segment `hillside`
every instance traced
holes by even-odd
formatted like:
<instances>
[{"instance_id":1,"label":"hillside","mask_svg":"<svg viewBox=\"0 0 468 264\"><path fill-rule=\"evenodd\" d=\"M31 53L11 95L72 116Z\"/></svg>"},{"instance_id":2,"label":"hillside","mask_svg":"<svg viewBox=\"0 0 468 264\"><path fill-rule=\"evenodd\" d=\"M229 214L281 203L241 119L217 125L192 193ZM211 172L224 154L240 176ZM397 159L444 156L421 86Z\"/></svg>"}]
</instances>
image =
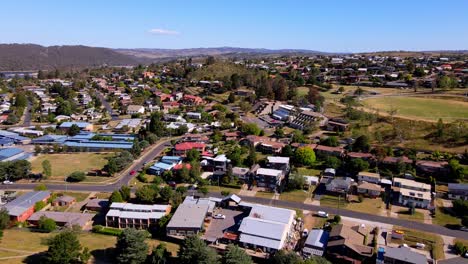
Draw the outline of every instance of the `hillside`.
<instances>
[{"instance_id":1,"label":"hillside","mask_svg":"<svg viewBox=\"0 0 468 264\"><path fill-rule=\"evenodd\" d=\"M179 49L148 49L144 48L138 49L116 49L115 51L125 54L143 58L158 59L185 57L221 56L235 56L241 55L245 56L250 55L302 55L333 54L331 53L321 52L317 51L300 49L280 49L276 50L268 49L240 48L234 47L216 47L212 48L201 48Z\"/></svg>"},{"instance_id":2,"label":"hillside","mask_svg":"<svg viewBox=\"0 0 468 264\"><path fill-rule=\"evenodd\" d=\"M76 69L87 67L92 67L104 65L135 65L143 61L142 59L116 52L112 49L104 48L81 46L52 46L46 47L33 44L0 44L0 71L17 70L49 70L57 68Z\"/></svg>"}]
</instances>

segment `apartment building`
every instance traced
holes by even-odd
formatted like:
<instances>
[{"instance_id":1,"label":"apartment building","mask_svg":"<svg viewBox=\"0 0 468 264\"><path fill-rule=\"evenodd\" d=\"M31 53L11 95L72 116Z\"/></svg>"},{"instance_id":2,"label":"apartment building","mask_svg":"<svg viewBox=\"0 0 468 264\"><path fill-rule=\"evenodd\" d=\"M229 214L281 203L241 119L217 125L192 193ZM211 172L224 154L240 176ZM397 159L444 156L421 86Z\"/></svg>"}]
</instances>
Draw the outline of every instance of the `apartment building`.
<instances>
[{"instance_id":1,"label":"apartment building","mask_svg":"<svg viewBox=\"0 0 468 264\"><path fill-rule=\"evenodd\" d=\"M171 205L158 205L160 204L147 205L127 203L112 203L108 212L106 215L106 226L114 227L119 228L127 228L146 229L157 222L162 217L169 214L171 210Z\"/></svg>"}]
</instances>

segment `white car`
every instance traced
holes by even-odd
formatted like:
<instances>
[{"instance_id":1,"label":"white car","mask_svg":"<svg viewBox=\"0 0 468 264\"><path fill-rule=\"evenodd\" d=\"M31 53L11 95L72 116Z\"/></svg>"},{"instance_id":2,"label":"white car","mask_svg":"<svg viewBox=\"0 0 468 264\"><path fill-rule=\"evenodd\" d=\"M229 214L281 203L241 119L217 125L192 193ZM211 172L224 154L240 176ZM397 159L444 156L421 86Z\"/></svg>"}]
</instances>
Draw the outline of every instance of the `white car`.
<instances>
[{"instance_id":1,"label":"white car","mask_svg":"<svg viewBox=\"0 0 468 264\"><path fill-rule=\"evenodd\" d=\"M12 184L14 183L8 180L6 180L2 182L4 183L2 184Z\"/></svg>"},{"instance_id":2,"label":"white car","mask_svg":"<svg viewBox=\"0 0 468 264\"><path fill-rule=\"evenodd\" d=\"M329 216L329 214L323 211L318 211L317 214L317 216L325 218L328 218Z\"/></svg>"},{"instance_id":3,"label":"white car","mask_svg":"<svg viewBox=\"0 0 468 264\"><path fill-rule=\"evenodd\" d=\"M224 219L227 217L225 215L221 214L217 214L212 217L215 219Z\"/></svg>"}]
</instances>

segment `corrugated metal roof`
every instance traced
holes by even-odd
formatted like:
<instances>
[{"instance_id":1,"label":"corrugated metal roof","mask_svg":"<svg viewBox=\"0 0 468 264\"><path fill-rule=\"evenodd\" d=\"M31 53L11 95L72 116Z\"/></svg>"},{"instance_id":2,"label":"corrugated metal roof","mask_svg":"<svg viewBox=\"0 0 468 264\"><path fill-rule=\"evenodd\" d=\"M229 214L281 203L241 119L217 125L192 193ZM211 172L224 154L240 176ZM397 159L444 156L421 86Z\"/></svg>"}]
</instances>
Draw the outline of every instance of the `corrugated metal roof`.
<instances>
[{"instance_id":1,"label":"corrugated metal roof","mask_svg":"<svg viewBox=\"0 0 468 264\"><path fill-rule=\"evenodd\" d=\"M305 246L310 246L322 248L325 248L328 240L329 234L330 233L326 232L322 229L315 229L311 230L305 242Z\"/></svg>"},{"instance_id":2,"label":"corrugated metal roof","mask_svg":"<svg viewBox=\"0 0 468 264\"><path fill-rule=\"evenodd\" d=\"M208 205L202 205L186 204L182 203L178 208L171 219L166 228L201 228L204 222L204 220L208 211Z\"/></svg>"},{"instance_id":3,"label":"corrugated metal roof","mask_svg":"<svg viewBox=\"0 0 468 264\"><path fill-rule=\"evenodd\" d=\"M19 154L24 152L24 150L17 148L2 148L4 149L0 149L0 160L3 160Z\"/></svg>"},{"instance_id":4,"label":"corrugated metal roof","mask_svg":"<svg viewBox=\"0 0 468 264\"><path fill-rule=\"evenodd\" d=\"M14 216L18 216L22 214L27 210L33 206L34 206L36 202L41 201L49 197L51 192L47 191L36 191L34 192L30 192L25 194L6 204L4 207L8 210L10 215Z\"/></svg>"}]
</instances>

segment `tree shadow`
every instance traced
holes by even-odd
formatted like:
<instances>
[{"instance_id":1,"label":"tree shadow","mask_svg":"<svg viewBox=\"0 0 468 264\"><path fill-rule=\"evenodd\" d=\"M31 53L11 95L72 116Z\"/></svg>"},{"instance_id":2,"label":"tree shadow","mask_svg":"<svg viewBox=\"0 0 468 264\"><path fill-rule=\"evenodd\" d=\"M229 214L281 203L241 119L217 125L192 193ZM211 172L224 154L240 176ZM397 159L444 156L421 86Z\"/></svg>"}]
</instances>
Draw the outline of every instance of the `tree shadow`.
<instances>
[{"instance_id":1,"label":"tree shadow","mask_svg":"<svg viewBox=\"0 0 468 264\"><path fill-rule=\"evenodd\" d=\"M105 249L97 249L93 250L90 252L91 254L94 258L94 263L103 263L101 264L108 263L114 263L115 261L115 248L107 248Z\"/></svg>"},{"instance_id":2,"label":"tree shadow","mask_svg":"<svg viewBox=\"0 0 468 264\"><path fill-rule=\"evenodd\" d=\"M46 257L47 253L44 251L45 252L40 252L26 257L22 262L28 264L46 263L47 263Z\"/></svg>"}]
</instances>

